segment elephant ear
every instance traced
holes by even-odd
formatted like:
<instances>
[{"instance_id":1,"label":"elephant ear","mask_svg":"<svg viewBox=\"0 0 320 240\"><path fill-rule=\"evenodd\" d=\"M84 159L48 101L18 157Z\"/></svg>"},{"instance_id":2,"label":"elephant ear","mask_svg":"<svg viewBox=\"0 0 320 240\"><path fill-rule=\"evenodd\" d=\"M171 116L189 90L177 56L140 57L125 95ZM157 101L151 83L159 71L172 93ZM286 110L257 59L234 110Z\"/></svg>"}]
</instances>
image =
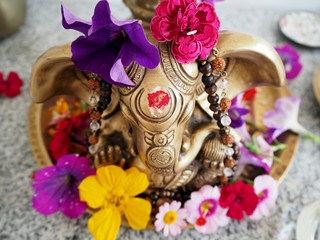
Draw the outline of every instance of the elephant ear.
<instances>
[{"instance_id":1,"label":"elephant ear","mask_svg":"<svg viewBox=\"0 0 320 240\"><path fill-rule=\"evenodd\" d=\"M52 48L47 51L37 59L36 63L34 64L30 80L30 85L29 87L32 100L37 103L43 103L55 96L62 95L69 95L83 100L90 104L89 99L92 93L91 90L87 86L87 81L88 77L82 72L77 69L71 59L72 53L71 54L70 44L64 45ZM117 106L119 102L119 95L118 91L112 91L112 101L105 113L106 114L113 111Z\"/></svg>"},{"instance_id":2,"label":"elephant ear","mask_svg":"<svg viewBox=\"0 0 320 240\"><path fill-rule=\"evenodd\" d=\"M247 34L230 31L222 31L220 33L217 48L219 52L219 57L223 57L227 61L227 65L226 69L229 86L227 90L227 96L232 99L236 95L249 89L259 86L275 86L277 87L284 86L285 82L285 71L282 61L277 53L271 45L261 38ZM197 88L197 101L203 110L210 114L209 105L207 98L207 94L204 90L203 83Z\"/></svg>"},{"instance_id":3,"label":"elephant ear","mask_svg":"<svg viewBox=\"0 0 320 240\"><path fill-rule=\"evenodd\" d=\"M39 57L33 67L30 82L30 91L33 101L37 103L42 103L57 95L71 95L87 101L90 95L90 89L86 85L86 77L74 65L71 59L71 54L70 45L68 44L49 49L49 50Z\"/></svg>"}]
</instances>

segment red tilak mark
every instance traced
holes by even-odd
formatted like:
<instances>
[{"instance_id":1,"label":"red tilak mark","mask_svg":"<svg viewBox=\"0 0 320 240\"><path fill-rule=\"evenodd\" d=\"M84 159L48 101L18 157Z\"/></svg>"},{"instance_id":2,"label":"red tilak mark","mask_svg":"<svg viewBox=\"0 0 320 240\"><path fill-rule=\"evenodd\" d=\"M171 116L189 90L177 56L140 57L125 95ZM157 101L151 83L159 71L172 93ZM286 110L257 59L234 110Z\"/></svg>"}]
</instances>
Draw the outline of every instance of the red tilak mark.
<instances>
[{"instance_id":1,"label":"red tilak mark","mask_svg":"<svg viewBox=\"0 0 320 240\"><path fill-rule=\"evenodd\" d=\"M152 108L162 109L168 105L170 100L170 97L168 93L164 91L160 90L153 93L149 93L148 96L148 106Z\"/></svg>"}]
</instances>

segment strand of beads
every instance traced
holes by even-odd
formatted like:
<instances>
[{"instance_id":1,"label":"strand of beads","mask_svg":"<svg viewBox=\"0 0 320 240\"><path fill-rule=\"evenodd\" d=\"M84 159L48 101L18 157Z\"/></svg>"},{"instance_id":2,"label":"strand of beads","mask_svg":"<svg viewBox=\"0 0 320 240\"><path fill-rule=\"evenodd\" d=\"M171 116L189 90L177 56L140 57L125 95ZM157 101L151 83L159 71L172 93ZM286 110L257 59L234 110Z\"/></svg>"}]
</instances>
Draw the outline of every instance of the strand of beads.
<instances>
[{"instance_id":1,"label":"strand of beads","mask_svg":"<svg viewBox=\"0 0 320 240\"><path fill-rule=\"evenodd\" d=\"M90 126L91 133L88 139L89 146L88 149L90 154L95 154L98 150L98 145L99 137L101 122L101 117L103 112L108 106L111 101L112 85L106 82L99 77L95 74L89 74L89 78L87 81L87 85L92 91L89 101L92 106L90 113L90 117L91 121Z\"/></svg>"},{"instance_id":2,"label":"strand of beads","mask_svg":"<svg viewBox=\"0 0 320 240\"><path fill-rule=\"evenodd\" d=\"M226 90L228 86L227 76L227 72L225 71L226 63L224 59L218 56L218 51L214 48L209 56L206 60L199 60L199 71L203 74L202 81L205 86L205 90L208 95L207 99L210 104L209 108L213 113L213 117L217 122L217 124L220 129L220 138L222 143L227 146L226 155L227 156L224 160L225 169L224 170L224 176L220 176L220 183L225 184L230 181L234 173L235 168L240 152L239 148L235 141L234 137L230 133L230 129L231 119L228 115L228 111L231 105L231 100L227 97ZM220 97L218 93L217 93L218 89L221 89Z\"/></svg>"}]
</instances>

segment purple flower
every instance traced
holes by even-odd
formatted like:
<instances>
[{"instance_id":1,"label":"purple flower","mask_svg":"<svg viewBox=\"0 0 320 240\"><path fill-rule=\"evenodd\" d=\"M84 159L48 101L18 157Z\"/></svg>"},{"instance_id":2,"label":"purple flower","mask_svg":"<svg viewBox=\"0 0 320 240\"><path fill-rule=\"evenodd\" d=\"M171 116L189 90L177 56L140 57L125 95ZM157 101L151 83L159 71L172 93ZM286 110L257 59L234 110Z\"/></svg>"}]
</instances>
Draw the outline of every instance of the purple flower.
<instances>
[{"instance_id":1,"label":"purple flower","mask_svg":"<svg viewBox=\"0 0 320 240\"><path fill-rule=\"evenodd\" d=\"M240 145L241 152L241 156L239 161L240 169L246 165L250 164L256 166L264 168L266 172L270 172L274 157L274 153L275 147L268 144L261 134L256 137L252 137L247 130L245 124L241 127L236 129L239 134L240 134L241 138L241 147Z\"/></svg>"},{"instance_id":2,"label":"purple flower","mask_svg":"<svg viewBox=\"0 0 320 240\"><path fill-rule=\"evenodd\" d=\"M241 94L233 98L231 106L229 110L228 111L229 117L230 117L232 121L230 126L233 128L237 128L241 127L244 123L243 116L244 116L250 112L247 108L245 108L241 102L243 95L244 94Z\"/></svg>"},{"instance_id":3,"label":"purple flower","mask_svg":"<svg viewBox=\"0 0 320 240\"><path fill-rule=\"evenodd\" d=\"M85 71L89 71L98 74L106 81L112 84L124 86L132 86L136 85L128 78L124 68L134 61L143 66L149 68L155 68L159 63L160 59L158 50L155 46L150 44L145 36L143 28L137 20L121 21L114 19L111 15L109 4L106 0L102 0L97 3L92 18L92 22L88 22L78 18L61 5L62 19L63 28L76 30L84 34L75 40L71 45L72 59L78 69Z\"/></svg>"},{"instance_id":4,"label":"purple flower","mask_svg":"<svg viewBox=\"0 0 320 240\"><path fill-rule=\"evenodd\" d=\"M282 60L284 65L286 74L286 78L289 80L291 80L298 76L302 69L302 66L300 62L299 63L300 56L298 52L288 44L286 44L281 47L275 47L275 49L278 53Z\"/></svg>"},{"instance_id":5,"label":"purple flower","mask_svg":"<svg viewBox=\"0 0 320 240\"><path fill-rule=\"evenodd\" d=\"M90 164L87 158L73 154L62 156L58 161L56 165L44 168L38 171L35 176L34 182L32 186L35 191L32 199L33 207L35 210L45 215L50 215L60 210L64 215L70 218L76 218L83 214L87 207L86 203L80 201L78 187L81 181L86 177L95 173L94 169L90 168Z\"/></svg>"},{"instance_id":6,"label":"purple flower","mask_svg":"<svg viewBox=\"0 0 320 240\"><path fill-rule=\"evenodd\" d=\"M264 133L267 137L267 141L270 143L285 131L290 130L298 134L300 134L304 137L316 142L320 142L320 138L316 136L312 133L305 129L298 121L299 107L302 100L298 97L283 97L276 100L275 105L275 109L266 112L263 119L264 125L270 128Z\"/></svg>"}]
</instances>

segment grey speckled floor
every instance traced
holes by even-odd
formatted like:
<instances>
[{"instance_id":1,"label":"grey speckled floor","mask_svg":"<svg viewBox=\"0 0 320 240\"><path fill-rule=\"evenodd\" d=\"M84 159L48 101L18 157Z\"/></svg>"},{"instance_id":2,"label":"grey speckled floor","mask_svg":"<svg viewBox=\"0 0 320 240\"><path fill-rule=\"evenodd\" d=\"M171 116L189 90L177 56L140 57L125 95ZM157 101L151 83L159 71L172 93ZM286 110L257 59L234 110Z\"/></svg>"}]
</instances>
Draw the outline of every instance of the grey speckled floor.
<instances>
[{"instance_id":1,"label":"grey speckled floor","mask_svg":"<svg viewBox=\"0 0 320 240\"><path fill-rule=\"evenodd\" d=\"M28 0L28 15L25 23L18 32L7 38L0 41L0 71L7 73L11 70L17 71L24 80L23 94L13 100L0 98L0 235L1 240L12 239L16 240L25 239L35 240L40 239L48 240L79 239L91 239L86 227L87 216L71 221L58 214L46 217L37 214L31 207L30 199L32 195L31 184L29 176L36 167L28 141L27 130L27 111L31 101L28 91L28 85L32 64L41 53L49 48L72 40L77 34L73 32L64 30L60 24L59 0ZM308 141L301 141L294 163L284 182L280 187L280 195L277 202L277 206L269 218L256 223L245 221L232 223L211 236L202 235L193 230L184 231L179 239L228 239L232 240L271 239L294 239L297 218L303 206L320 198L320 146ZM223 8L223 3L219 4L218 10L222 23L222 28L247 32L263 37L273 45L283 44L286 40L278 33L277 20L285 11L274 9L265 10L259 9L237 9ZM294 45L302 55L302 60L304 67L302 74L293 82L289 83L289 87L294 95L301 96L303 100L300 113L300 121L316 134L320 136L320 107L317 103L312 91L311 79L315 68L320 65L320 49L308 49ZM65 4L83 18L89 18L95 1L73 0L63 0ZM119 233L119 239L161 239L160 235L150 231L136 232L122 227ZM124 9L120 0L112 0L111 5L115 16L123 19L129 16L129 11Z\"/></svg>"}]
</instances>

